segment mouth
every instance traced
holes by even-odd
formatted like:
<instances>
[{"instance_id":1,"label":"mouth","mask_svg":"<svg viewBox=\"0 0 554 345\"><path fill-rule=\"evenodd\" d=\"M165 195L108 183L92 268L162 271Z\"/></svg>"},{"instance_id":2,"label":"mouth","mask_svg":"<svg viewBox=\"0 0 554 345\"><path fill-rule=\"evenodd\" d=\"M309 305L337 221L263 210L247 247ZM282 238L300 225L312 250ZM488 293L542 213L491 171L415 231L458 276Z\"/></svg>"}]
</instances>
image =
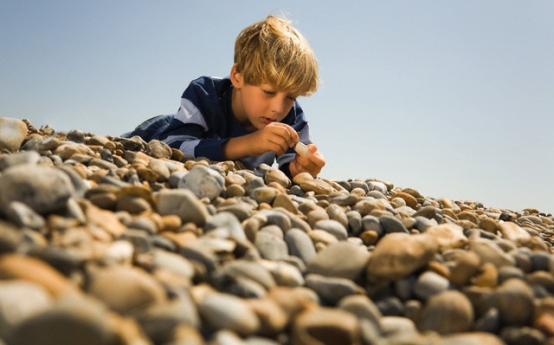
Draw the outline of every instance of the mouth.
<instances>
[{"instance_id":1,"label":"mouth","mask_svg":"<svg viewBox=\"0 0 554 345\"><path fill-rule=\"evenodd\" d=\"M275 120L265 117L263 117L262 120L264 123L265 124L267 125L273 122L275 122Z\"/></svg>"}]
</instances>

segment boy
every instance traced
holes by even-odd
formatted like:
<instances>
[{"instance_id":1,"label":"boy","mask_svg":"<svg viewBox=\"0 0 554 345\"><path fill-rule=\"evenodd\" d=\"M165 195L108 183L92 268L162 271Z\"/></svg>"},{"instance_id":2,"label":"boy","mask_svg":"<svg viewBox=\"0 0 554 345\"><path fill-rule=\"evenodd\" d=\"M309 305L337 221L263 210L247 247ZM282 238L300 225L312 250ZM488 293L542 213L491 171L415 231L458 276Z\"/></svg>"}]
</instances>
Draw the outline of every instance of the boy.
<instances>
[{"instance_id":1,"label":"boy","mask_svg":"<svg viewBox=\"0 0 554 345\"><path fill-rule=\"evenodd\" d=\"M287 21L270 15L264 20L245 28L238 36L235 43L234 62L228 78L201 77L191 82L182 95L180 108L175 115L161 115L146 121L125 136L139 135L146 141L158 139L192 157L204 157L214 161L239 160L248 168L254 169L263 163L271 165L277 160L280 169L292 178L302 172L308 172L315 178L325 164L325 160L315 145L311 144L309 128L302 110L296 101L296 97L312 95L318 87L318 66L313 52L306 40ZM304 155L296 154L293 148L298 141L308 144L309 152Z\"/></svg>"}]
</instances>

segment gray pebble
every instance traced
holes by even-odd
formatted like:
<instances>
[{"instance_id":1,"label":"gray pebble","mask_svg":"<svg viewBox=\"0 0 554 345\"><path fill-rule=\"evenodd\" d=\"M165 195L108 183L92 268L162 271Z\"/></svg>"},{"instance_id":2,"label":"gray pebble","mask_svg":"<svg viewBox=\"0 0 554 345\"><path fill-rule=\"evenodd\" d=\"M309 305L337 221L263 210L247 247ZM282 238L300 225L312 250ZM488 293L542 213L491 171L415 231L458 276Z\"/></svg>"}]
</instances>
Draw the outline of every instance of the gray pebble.
<instances>
[{"instance_id":1,"label":"gray pebble","mask_svg":"<svg viewBox=\"0 0 554 345\"><path fill-rule=\"evenodd\" d=\"M306 232L296 228L293 228L285 233L284 238L287 245L290 254L300 258L304 263L308 262L316 255L316 251L312 241L309 236Z\"/></svg>"},{"instance_id":2,"label":"gray pebble","mask_svg":"<svg viewBox=\"0 0 554 345\"><path fill-rule=\"evenodd\" d=\"M214 170L201 165L196 165L186 174L179 180L178 188L183 188L192 191L197 198L201 199L205 197L212 201L216 199L225 189L225 181L222 175Z\"/></svg>"},{"instance_id":3,"label":"gray pebble","mask_svg":"<svg viewBox=\"0 0 554 345\"><path fill-rule=\"evenodd\" d=\"M341 240L345 240L348 236L347 230L342 224L335 220L329 219L323 219L316 222L313 227L314 230L317 229L323 230L331 234L336 237L339 241Z\"/></svg>"}]
</instances>

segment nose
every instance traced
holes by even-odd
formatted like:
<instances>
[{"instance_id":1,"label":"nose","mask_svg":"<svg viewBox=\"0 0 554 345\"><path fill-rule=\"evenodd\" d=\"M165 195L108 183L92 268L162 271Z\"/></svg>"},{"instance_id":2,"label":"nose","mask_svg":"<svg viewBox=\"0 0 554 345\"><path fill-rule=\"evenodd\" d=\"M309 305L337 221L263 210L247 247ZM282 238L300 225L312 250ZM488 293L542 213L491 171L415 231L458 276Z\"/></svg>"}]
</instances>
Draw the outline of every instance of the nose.
<instances>
[{"instance_id":1,"label":"nose","mask_svg":"<svg viewBox=\"0 0 554 345\"><path fill-rule=\"evenodd\" d=\"M285 97L280 95L278 95L272 99L271 106L271 111L276 114L276 116L282 115L284 111L285 107Z\"/></svg>"}]
</instances>

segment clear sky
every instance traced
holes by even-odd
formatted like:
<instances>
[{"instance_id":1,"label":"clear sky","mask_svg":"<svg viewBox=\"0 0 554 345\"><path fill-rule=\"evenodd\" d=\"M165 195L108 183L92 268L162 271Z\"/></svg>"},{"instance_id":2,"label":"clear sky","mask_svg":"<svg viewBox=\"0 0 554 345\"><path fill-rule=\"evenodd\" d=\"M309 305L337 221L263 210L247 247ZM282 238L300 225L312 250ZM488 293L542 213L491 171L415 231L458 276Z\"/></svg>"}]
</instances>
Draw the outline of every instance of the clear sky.
<instances>
[{"instance_id":1,"label":"clear sky","mask_svg":"<svg viewBox=\"0 0 554 345\"><path fill-rule=\"evenodd\" d=\"M175 113L181 94L190 81L201 75L227 76L232 65L234 39L243 28L272 14L284 13L307 38L318 57L322 86L314 96L299 99L310 121L313 139L328 161L320 176L329 179L381 178L401 187L410 187L429 197L480 201L487 207L507 208L516 211L534 207L545 213L554 213L554 20L554 1L473 0L463 1L287 1L230 1L28 0L16 1L0 0L0 117L29 118L35 126L49 125L59 131L78 129L102 135L119 135L153 115Z\"/></svg>"}]
</instances>

